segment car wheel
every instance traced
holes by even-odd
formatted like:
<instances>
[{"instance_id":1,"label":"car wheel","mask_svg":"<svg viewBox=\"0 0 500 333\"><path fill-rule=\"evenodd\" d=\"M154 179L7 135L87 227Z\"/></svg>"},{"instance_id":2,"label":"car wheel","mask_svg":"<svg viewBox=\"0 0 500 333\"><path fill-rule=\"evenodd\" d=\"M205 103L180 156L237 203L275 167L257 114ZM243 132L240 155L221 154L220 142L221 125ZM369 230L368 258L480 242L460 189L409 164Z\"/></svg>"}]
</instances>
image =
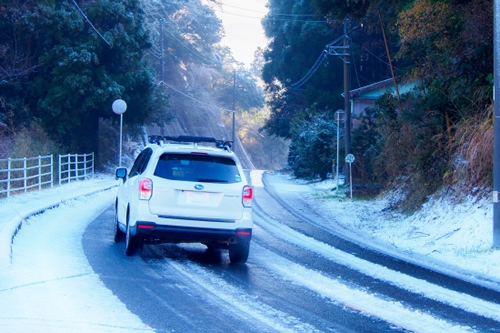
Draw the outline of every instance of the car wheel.
<instances>
[{"instance_id":1,"label":"car wheel","mask_svg":"<svg viewBox=\"0 0 500 333\"><path fill-rule=\"evenodd\" d=\"M127 217L127 224L125 238L125 254L128 256L132 256L136 254L141 247L141 243L137 236L135 237L131 235L129 222Z\"/></svg>"},{"instance_id":2,"label":"car wheel","mask_svg":"<svg viewBox=\"0 0 500 333\"><path fill-rule=\"evenodd\" d=\"M115 242L119 242L123 240L125 235L124 234L119 228L118 224L118 220L117 211L115 208L114 228L114 240Z\"/></svg>"},{"instance_id":3,"label":"car wheel","mask_svg":"<svg viewBox=\"0 0 500 333\"><path fill-rule=\"evenodd\" d=\"M230 244L229 247L229 254L230 262L233 264L243 264L247 261L249 253L249 243L243 242L244 243Z\"/></svg>"}]
</instances>

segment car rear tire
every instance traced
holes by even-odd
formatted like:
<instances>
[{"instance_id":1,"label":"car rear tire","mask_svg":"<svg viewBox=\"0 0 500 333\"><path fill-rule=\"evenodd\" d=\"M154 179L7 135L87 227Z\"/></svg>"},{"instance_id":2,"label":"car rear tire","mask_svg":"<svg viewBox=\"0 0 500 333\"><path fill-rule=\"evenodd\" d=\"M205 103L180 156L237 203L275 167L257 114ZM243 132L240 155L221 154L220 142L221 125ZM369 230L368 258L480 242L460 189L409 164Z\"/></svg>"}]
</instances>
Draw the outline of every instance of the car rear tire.
<instances>
[{"instance_id":1,"label":"car rear tire","mask_svg":"<svg viewBox=\"0 0 500 333\"><path fill-rule=\"evenodd\" d=\"M127 220L127 224L125 238L125 253L127 256L131 256L135 255L142 246L142 242L139 240L137 236L132 236L130 230L130 225L128 219Z\"/></svg>"},{"instance_id":2,"label":"car rear tire","mask_svg":"<svg viewBox=\"0 0 500 333\"><path fill-rule=\"evenodd\" d=\"M229 247L229 258L231 263L234 264L243 264L247 261L249 253L249 248L250 244L246 242L241 242L243 243L230 244Z\"/></svg>"},{"instance_id":3,"label":"car rear tire","mask_svg":"<svg viewBox=\"0 0 500 333\"><path fill-rule=\"evenodd\" d=\"M120 242L125 238L125 234L119 229L118 220L117 210L115 209L114 228L114 241L116 242Z\"/></svg>"}]
</instances>

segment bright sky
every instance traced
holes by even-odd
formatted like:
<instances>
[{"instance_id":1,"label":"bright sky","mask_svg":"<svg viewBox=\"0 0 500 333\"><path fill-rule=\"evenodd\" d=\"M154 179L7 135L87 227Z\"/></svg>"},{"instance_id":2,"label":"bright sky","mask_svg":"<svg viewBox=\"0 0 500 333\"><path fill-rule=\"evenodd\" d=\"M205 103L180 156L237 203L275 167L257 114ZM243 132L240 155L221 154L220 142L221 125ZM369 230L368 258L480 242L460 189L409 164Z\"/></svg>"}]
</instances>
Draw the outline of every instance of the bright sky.
<instances>
[{"instance_id":1,"label":"bright sky","mask_svg":"<svg viewBox=\"0 0 500 333\"><path fill-rule=\"evenodd\" d=\"M212 6L217 14L222 20L225 32L225 36L221 43L231 48L234 58L238 61L245 63L246 67L250 65L254 58L254 53L257 47L266 47L267 41L261 23L262 18L266 15L268 9L266 8L267 0L221 0L222 6Z\"/></svg>"}]
</instances>

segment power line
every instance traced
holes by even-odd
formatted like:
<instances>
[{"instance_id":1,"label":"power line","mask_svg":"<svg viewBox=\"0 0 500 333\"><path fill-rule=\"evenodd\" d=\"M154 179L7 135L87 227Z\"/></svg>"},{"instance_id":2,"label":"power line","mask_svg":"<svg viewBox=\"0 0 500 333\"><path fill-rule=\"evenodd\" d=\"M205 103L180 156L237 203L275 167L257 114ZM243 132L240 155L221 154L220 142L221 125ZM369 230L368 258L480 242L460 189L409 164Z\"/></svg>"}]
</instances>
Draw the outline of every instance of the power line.
<instances>
[{"instance_id":1,"label":"power line","mask_svg":"<svg viewBox=\"0 0 500 333\"><path fill-rule=\"evenodd\" d=\"M298 22L315 23L327 23L330 21L324 20L306 20L288 19L283 19L271 17L270 19L274 21L281 21L294 22Z\"/></svg>"},{"instance_id":2,"label":"power line","mask_svg":"<svg viewBox=\"0 0 500 333\"><path fill-rule=\"evenodd\" d=\"M364 46L364 50L368 52L371 55L377 59L381 62L389 66L390 66L390 64L377 56L365 47ZM395 69L399 70L400 69L394 66Z\"/></svg>"},{"instance_id":3,"label":"power line","mask_svg":"<svg viewBox=\"0 0 500 333\"><path fill-rule=\"evenodd\" d=\"M349 31L344 33L344 34L328 44L325 47L316 61L306 74L298 81L290 85L292 89L296 90L308 81L326 59L328 55L334 55L345 56L345 54L340 54L336 53L335 48L344 48L341 46L337 46L333 45L340 41L359 26L356 26Z\"/></svg>"},{"instance_id":4,"label":"power line","mask_svg":"<svg viewBox=\"0 0 500 333\"><path fill-rule=\"evenodd\" d=\"M171 23L166 23L170 26L174 28L172 29L167 29L167 33L180 44L191 53L197 57L205 63L214 64L214 60L207 59L207 54L203 55L191 45L186 45L186 43L179 39L181 38L180 36L180 38L175 36L171 30L172 30L181 36L178 30L178 26L176 22L167 17L166 20L170 22ZM164 45L160 45L160 51L163 46Z\"/></svg>"},{"instance_id":5,"label":"power line","mask_svg":"<svg viewBox=\"0 0 500 333\"><path fill-rule=\"evenodd\" d=\"M292 89L296 90L309 80L310 78L317 70L326 57L325 52L325 50L327 54L332 54L342 56L344 55L342 54L331 53L329 49L330 49L338 42L354 30L361 26L368 16L381 6L381 4L386 0L380 0L378 4L359 22L359 24L352 28L350 31L346 32L341 36L332 42L327 45L313 65L303 78L296 82L291 85Z\"/></svg>"},{"instance_id":6,"label":"power line","mask_svg":"<svg viewBox=\"0 0 500 333\"><path fill-rule=\"evenodd\" d=\"M326 50L323 50L320 55L316 61L306 74L298 81L290 85L294 89L296 89L300 87L308 81L321 65L326 59L327 58L327 54Z\"/></svg>"},{"instance_id":7,"label":"power line","mask_svg":"<svg viewBox=\"0 0 500 333\"><path fill-rule=\"evenodd\" d=\"M221 13L229 15L248 18L261 20L264 19L271 19L277 21L303 22L314 23L326 23L329 21L325 20L303 20L295 19L292 17L302 17L302 15L298 14L297 15L293 14L274 14L268 15L264 17L258 16L253 16L241 14L233 13L217 9L213 9ZM292 18L282 18L274 17L277 15L288 15ZM310 16L314 18L314 15Z\"/></svg>"},{"instance_id":8,"label":"power line","mask_svg":"<svg viewBox=\"0 0 500 333\"><path fill-rule=\"evenodd\" d=\"M74 4L81 15L85 20L97 34L110 48L111 46L111 45L100 33L89 20L85 14L80 8L76 2L74 1L76 0L72 0L73 4Z\"/></svg>"},{"instance_id":9,"label":"power line","mask_svg":"<svg viewBox=\"0 0 500 333\"><path fill-rule=\"evenodd\" d=\"M246 8L244 8L223 3L221 4L224 6L251 12L266 14L269 16L293 16L300 17L298 16L307 17L314 17L314 14L298 14L278 13L269 13L269 11L259 11Z\"/></svg>"},{"instance_id":10,"label":"power line","mask_svg":"<svg viewBox=\"0 0 500 333\"><path fill-rule=\"evenodd\" d=\"M235 110L232 110L226 109L213 105L203 102L183 92L164 82L165 81L161 81L157 84L160 85L164 85L178 93L198 103L211 108L216 108L224 111L231 112L235 112Z\"/></svg>"}]
</instances>

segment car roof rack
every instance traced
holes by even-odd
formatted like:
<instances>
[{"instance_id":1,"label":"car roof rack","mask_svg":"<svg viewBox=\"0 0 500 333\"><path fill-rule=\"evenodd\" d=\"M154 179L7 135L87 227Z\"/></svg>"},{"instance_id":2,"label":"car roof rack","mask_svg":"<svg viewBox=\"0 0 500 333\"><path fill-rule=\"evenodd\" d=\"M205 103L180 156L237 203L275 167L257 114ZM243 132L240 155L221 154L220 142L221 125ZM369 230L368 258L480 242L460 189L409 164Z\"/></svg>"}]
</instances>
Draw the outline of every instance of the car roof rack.
<instances>
[{"instance_id":1,"label":"car roof rack","mask_svg":"<svg viewBox=\"0 0 500 333\"><path fill-rule=\"evenodd\" d=\"M149 143L154 144L162 145L164 143L168 141L172 142L187 143L194 143L192 144L201 143L214 143L217 148L223 149L229 152L231 152L232 145L232 141L218 140L212 137L194 136L184 136L184 135L176 137L168 136L153 135L149 137Z\"/></svg>"}]
</instances>

